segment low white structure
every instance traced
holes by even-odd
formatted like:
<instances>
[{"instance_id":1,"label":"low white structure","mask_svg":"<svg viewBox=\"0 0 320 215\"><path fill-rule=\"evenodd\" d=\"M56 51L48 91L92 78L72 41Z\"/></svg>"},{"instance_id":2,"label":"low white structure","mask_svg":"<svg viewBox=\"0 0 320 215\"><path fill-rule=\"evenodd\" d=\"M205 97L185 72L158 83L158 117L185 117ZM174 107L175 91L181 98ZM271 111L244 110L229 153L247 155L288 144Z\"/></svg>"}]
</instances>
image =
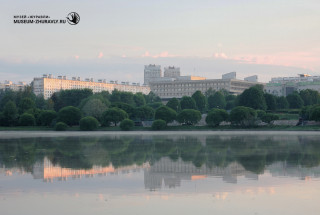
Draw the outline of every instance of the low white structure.
<instances>
[{"instance_id":1,"label":"low white structure","mask_svg":"<svg viewBox=\"0 0 320 215\"><path fill-rule=\"evenodd\" d=\"M298 77L282 77L272 78L270 82L266 84L265 91L268 93L278 96L286 96L296 91L300 92L299 91L307 89L311 89L320 92L320 76L311 76L307 74L299 74Z\"/></svg>"},{"instance_id":2,"label":"low white structure","mask_svg":"<svg viewBox=\"0 0 320 215\"><path fill-rule=\"evenodd\" d=\"M14 83L11 81L6 80L4 83L0 83L0 90L10 90L17 91L22 90L27 86L26 82L22 82Z\"/></svg>"}]
</instances>

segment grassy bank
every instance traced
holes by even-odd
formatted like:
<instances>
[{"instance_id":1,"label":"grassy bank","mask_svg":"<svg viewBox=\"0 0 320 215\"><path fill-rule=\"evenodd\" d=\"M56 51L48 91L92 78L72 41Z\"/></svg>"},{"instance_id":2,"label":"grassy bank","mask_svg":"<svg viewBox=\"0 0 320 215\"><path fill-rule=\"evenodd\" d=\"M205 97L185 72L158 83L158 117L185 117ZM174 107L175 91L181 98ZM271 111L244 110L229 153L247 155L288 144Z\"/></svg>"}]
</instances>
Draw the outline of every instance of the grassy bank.
<instances>
[{"instance_id":1,"label":"grassy bank","mask_svg":"<svg viewBox=\"0 0 320 215\"><path fill-rule=\"evenodd\" d=\"M243 130L272 131L320 131L320 126L315 125L309 126L285 126L281 125L277 126L263 126L248 128L235 127L233 126L228 125L226 126L213 127L205 126L171 126L166 128L165 131L196 131L201 130L210 131L210 130L214 131L235 130ZM0 127L0 131L54 131L54 128L42 126L20 126L16 127ZM120 127L101 127L96 131L121 131ZM151 127L135 127L131 130L134 131L151 131ZM67 131L80 131L80 130L79 126L75 126L71 127L68 127Z\"/></svg>"}]
</instances>

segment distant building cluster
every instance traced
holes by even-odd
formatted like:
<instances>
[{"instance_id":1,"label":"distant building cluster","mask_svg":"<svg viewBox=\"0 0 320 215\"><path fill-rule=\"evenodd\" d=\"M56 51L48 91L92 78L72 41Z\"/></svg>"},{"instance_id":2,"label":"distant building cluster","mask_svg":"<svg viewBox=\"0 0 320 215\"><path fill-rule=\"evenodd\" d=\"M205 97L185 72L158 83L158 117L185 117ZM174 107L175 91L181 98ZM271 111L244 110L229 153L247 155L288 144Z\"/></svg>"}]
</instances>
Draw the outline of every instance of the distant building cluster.
<instances>
[{"instance_id":1,"label":"distant building cluster","mask_svg":"<svg viewBox=\"0 0 320 215\"><path fill-rule=\"evenodd\" d=\"M311 89L320 92L320 76L311 76L307 74L300 74L296 77L282 77L272 78L270 82L266 84L265 89L266 92L277 96L286 96L294 92L295 91L299 91L307 89Z\"/></svg>"},{"instance_id":2,"label":"distant building cluster","mask_svg":"<svg viewBox=\"0 0 320 215\"><path fill-rule=\"evenodd\" d=\"M34 78L33 83L33 92L37 95L43 95L46 100L51 97L53 93L58 92L61 90L80 89L91 89L95 93L101 92L103 91L107 91L111 92L116 89L120 91L125 91L127 92L148 94L150 91L150 87L146 86L140 86L140 83L134 83L124 82L118 83L118 81L110 81L108 84L105 79L100 79L96 82L91 78L87 78L83 80L79 77L71 77L73 78L68 80L66 76L58 76L57 78L50 74L45 74L40 78Z\"/></svg>"},{"instance_id":3,"label":"distant building cluster","mask_svg":"<svg viewBox=\"0 0 320 215\"><path fill-rule=\"evenodd\" d=\"M162 76L161 65L145 65L144 76L145 84L150 86L151 91L163 99L169 99L174 97L179 98L186 96L191 96L195 92L199 90L204 93L211 88L212 89L217 91L222 89L226 90L232 94L239 95L246 89L257 84L264 84L258 82L258 76L254 75L246 78L244 80L240 80L236 78L236 72L233 72L222 75L222 79L207 79L203 77L195 76L181 76L180 69L179 67L164 67L164 76Z\"/></svg>"},{"instance_id":4,"label":"distant building cluster","mask_svg":"<svg viewBox=\"0 0 320 215\"><path fill-rule=\"evenodd\" d=\"M79 77L73 77L69 79L65 76L59 76L55 77L51 74L45 74L41 78L34 78L32 85L35 95L43 95L45 99L51 98L52 94L61 90L76 89L90 89L95 93L106 91L111 92L116 89L120 91L148 94L151 91L162 99L179 98L186 96L191 96L194 92L199 91L203 93L210 89L217 91L221 90L225 90L234 95L239 95L245 90L257 84L263 85L266 92L278 96L287 96L295 91L299 91L307 89L311 89L320 92L320 76L311 76L307 74L300 74L296 77L280 77L272 78L270 82L266 84L257 81L259 76L255 75L244 78L244 80L237 79L236 72L232 72L222 75L222 79L207 79L204 77L188 75L186 76L181 75L180 67L171 66L165 67L163 73L160 65L151 64L144 66L144 84L137 83L121 82L111 80L107 82L106 79L99 79L95 81L91 78L87 78L83 80ZM0 90L10 90L17 91L22 90L27 86L26 82L13 83L12 81L6 81L0 84Z\"/></svg>"},{"instance_id":5,"label":"distant building cluster","mask_svg":"<svg viewBox=\"0 0 320 215\"><path fill-rule=\"evenodd\" d=\"M14 83L11 81L6 80L4 83L0 83L0 90L10 90L17 91L22 90L27 86L26 82L22 82Z\"/></svg>"}]
</instances>

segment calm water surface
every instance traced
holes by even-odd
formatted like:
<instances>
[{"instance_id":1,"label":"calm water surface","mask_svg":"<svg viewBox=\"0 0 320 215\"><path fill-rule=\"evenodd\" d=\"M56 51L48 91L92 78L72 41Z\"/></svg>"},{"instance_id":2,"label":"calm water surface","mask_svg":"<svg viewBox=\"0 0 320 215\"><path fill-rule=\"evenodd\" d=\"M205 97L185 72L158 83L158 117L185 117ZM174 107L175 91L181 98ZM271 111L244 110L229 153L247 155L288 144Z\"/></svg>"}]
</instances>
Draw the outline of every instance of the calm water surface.
<instances>
[{"instance_id":1,"label":"calm water surface","mask_svg":"<svg viewBox=\"0 0 320 215\"><path fill-rule=\"evenodd\" d=\"M152 133L148 132L132 133L105 133L101 132L93 133L74 132L70 133L42 132L0 132L0 214L55 214L162 214L273 214L319 214L320 206L320 134L313 132L252 132L180 132Z\"/></svg>"}]
</instances>

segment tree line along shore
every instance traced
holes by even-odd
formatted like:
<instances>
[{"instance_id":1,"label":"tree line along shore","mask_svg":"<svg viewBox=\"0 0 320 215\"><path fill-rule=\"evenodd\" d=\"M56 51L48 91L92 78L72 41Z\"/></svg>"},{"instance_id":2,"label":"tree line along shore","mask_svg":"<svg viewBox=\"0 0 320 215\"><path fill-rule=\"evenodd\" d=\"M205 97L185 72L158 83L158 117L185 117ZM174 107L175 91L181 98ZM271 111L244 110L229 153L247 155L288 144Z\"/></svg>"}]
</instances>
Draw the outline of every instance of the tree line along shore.
<instances>
[{"instance_id":1,"label":"tree line along shore","mask_svg":"<svg viewBox=\"0 0 320 215\"><path fill-rule=\"evenodd\" d=\"M229 94L226 90L215 91L210 89L204 93L197 91L191 96L184 96L180 99L174 98L164 102L152 92L147 95L140 93L123 92L115 90L110 93L106 91L93 94L91 89L84 89L62 90L53 94L47 101L41 96L37 96L32 92L32 88L28 87L20 91L0 91L0 130L55 130L59 131L70 130L82 130L86 131L99 130L151 130L228 129L246 129L250 128L279 129L284 128L273 124L276 120L299 120L297 125L305 125L309 121L320 121L320 94L316 91L308 89L292 93L285 97L278 97L264 92L262 85L256 85L246 90L238 96ZM317 130L320 126L308 126L313 130ZM306 126L298 128L304 130Z\"/></svg>"}]
</instances>

